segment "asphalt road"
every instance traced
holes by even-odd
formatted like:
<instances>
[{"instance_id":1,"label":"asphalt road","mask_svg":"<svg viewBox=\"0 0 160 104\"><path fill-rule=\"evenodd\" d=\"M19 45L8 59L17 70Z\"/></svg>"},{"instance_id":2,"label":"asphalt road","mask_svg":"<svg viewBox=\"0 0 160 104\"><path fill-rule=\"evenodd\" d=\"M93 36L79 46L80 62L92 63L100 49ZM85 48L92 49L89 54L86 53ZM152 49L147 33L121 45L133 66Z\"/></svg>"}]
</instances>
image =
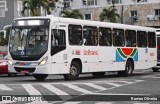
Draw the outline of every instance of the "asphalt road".
<instances>
[{"instance_id":1,"label":"asphalt road","mask_svg":"<svg viewBox=\"0 0 160 104\"><path fill-rule=\"evenodd\" d=\"M65 81L63 77L64 76L56 75L49 75L45 81L36 81L32 76L32 75L27 76L23 75L19 75L14 77L9 77L6 75L0 75L0 95L5 96L11 96L12 100L5 101L5 99L1 98L0 104L12 103L15 104L19 103L19 104L23 103L30 104L40 103L41 102L33 102L33 100L39 101L42 100L41 103L43 104L159 104L160 98L160 72L152 72L151 68L146 70L142 70L134 71L133 75L128 77L121 77L117 75L117 73L110 72L106 73L106 75L102 77L97 78L92 76L91 74L84 74L80 76L79 80L69 81ZM28 95L31 98L33 94L33 97L37 97L37 99L28 99ZM18 100L18 97L22 97L20 98Z\"/></svg>"}]
</instances>

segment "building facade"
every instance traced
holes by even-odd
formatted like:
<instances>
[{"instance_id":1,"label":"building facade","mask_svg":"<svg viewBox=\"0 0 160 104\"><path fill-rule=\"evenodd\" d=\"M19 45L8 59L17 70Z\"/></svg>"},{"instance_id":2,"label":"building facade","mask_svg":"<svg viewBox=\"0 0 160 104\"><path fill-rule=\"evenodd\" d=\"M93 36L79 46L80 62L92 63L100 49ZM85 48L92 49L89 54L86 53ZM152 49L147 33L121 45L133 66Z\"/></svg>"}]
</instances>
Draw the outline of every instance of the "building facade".
<instances>
[{"instance_id":1,"label":"building facade","mask_svg":"<svg viewBox=\"0 0 160 104\"><path fill-rule=\"evenodd\" d=\"M110 6L114 6L114 8L116 8L118 13L120 16L120 18L116 20L118 21L116 22L127 24L144 26L159 27L160 27L160 0L64 0L64 7L67 9L79 9L83 15L85 20L92 20L99 21L99 16L100 14L103 10L103 8L109 8Z\"/></svg>"},{"instance_id":2,"label":"building facade","mask_svg":"<svg viewBox=\"0 0 160 104\"><path fill-rule=\"evenodd\" d=\"M20 15L21 17L20 12L22 8L22 2L19 0L0 0L0 30L2 30L5 25L10 25L14 18L20 17Z\"/></svg>"}]
</instances>

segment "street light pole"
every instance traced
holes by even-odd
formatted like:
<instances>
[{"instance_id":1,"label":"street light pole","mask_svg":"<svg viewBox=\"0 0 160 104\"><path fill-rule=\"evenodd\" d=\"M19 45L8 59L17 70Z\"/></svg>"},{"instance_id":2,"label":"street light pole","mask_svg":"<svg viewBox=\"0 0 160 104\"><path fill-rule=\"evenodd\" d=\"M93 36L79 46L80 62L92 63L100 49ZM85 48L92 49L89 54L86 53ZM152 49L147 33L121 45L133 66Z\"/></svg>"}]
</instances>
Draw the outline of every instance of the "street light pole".
<instances>
[{"instance_id":1,"label":"street light pole","mask_svg":"<svg viewBox=\"0 0 160 104\"><path fill-rule=\"evenodd\" d=\"M115 8L114 3L115 5L115 0L112 0L113 10Z\"/></svg>"}]
</instances>

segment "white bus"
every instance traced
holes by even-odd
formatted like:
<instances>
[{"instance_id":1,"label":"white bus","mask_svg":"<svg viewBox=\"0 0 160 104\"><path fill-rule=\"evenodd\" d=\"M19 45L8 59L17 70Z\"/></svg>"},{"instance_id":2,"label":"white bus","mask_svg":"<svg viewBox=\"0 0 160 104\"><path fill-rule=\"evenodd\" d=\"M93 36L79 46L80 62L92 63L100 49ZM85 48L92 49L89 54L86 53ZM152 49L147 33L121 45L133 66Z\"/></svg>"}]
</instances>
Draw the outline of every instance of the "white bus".
<instances>
[{"instance_id":1,"label":"white bus","mask_svg":"<svg viewBox=\"0 0 160 104\"><path fill-rule=\"evenodd\" d=\"M23 18L15 19L12 24L9 45L9 70L12 72L21 72L32 73L34 77L38 80L43 80L50 74L58 74L63 75L66 80L78 79L80 73L91 73L95 76L102 76L108 71L117 71L119 75L127 76L132 74L133 70L144 69L150 68L156 65L157 57L156 41L155 30L154 28L135 26L113 23L83 20L67 18L56 17L49 15L45 17L27 17Z\"/></svg>"},{"instance_id":2,"label":"white bus","mask_svg":"<svg viewBox=\"0 0 160 104\"><path fill-rule=\"evenodd\" d=\"M157 44L157 65L152 68L152 69L154 72L158 72L158 71L160 68L160 28L157 28L156 30Z\"/></svg>"}]
</instances>

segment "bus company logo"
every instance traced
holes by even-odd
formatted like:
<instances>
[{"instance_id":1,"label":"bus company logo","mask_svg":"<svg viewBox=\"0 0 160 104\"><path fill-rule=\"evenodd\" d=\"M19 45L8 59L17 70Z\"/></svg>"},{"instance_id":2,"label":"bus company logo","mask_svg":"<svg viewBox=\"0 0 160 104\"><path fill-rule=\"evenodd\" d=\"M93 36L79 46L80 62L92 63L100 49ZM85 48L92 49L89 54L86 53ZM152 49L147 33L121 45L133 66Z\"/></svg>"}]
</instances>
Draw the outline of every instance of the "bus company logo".
<instances>
[{"instance_id":1,"label":"bus company logo","mask_svg":"<svg viewBox=\"0 0 160 104\"><path fill-rule=\"evenodd\" d=\"M81 53L81 51L79 50L73 50L72 53L72 55L80 55Z\"/></svg>"},{"instance_id":2,"label":"bus company logo","mask_svg":"<svg viewBox=\"0 0 160 104\"><path fill-rule=\"evenodd\" d=\"M125 62L123 61L127 60L128 56L129 57L134 59L134 61L138 61L138 52L137 48L117 48L116 51L116 62Z\"/></svg>"},{"instance_id":3,"label":"bus company logo","mask_svg":"<svg viewBox=\"0 0 160 104\"><path fill-rule=\"evenodd\" d=\"M96 51L88 50L84 50L84 55L98 55L98 52Z\"/></svg>"}]
</instances>

